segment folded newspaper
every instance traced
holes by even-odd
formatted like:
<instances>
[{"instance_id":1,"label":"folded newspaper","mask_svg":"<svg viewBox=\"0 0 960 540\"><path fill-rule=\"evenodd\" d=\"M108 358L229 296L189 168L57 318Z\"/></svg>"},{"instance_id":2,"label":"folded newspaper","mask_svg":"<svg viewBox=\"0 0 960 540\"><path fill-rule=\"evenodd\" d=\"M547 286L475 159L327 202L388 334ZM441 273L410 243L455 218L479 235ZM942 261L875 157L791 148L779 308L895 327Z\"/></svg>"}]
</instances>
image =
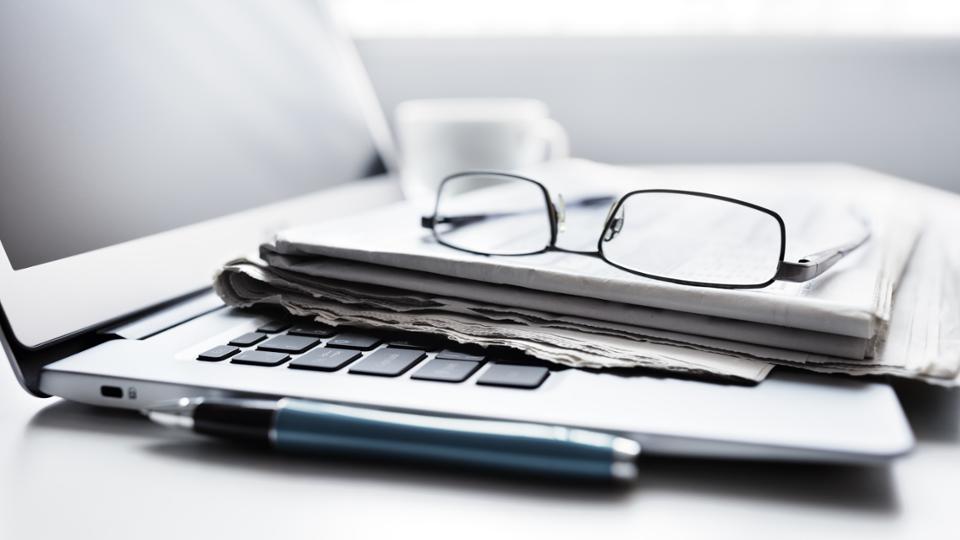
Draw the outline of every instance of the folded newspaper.
<instances>
[{"instance_id":1,"label":"folded newspaper","mask_svg":"<svg viewBox=\"0 0 960 540\"><path fill-rule=\"evenodd\" d=\"M692 375L708 375L750 381L761 381L777 363L821 372L908 377L954 385L960 372L960 316L956 290L960 280L960 250L949 237L960 228L960 198L851 166L616 167L569 159L523 172L568 197L616 193L643 188L666 187L698 190L745 199L772 209L783 215L787 231L787 261L848 239L867 223L871 240L816 280L804 283L776 283L763 289L731 290L676 285L631 275L594 258L562 252L519 257L490 257L464 253L438 244L420 227L418 211L403 202L358 215L282 232L255 257L229 262L216 278L216 290L230 305L278 304L294 314L311 317L324 324L380 328L440 335L458 342L515 349L544 360L576 367L607 368L639 367ZM597 239L602 223L587 219L558 238L559 243L575 249Z\"/></svg>"}]
</instances>

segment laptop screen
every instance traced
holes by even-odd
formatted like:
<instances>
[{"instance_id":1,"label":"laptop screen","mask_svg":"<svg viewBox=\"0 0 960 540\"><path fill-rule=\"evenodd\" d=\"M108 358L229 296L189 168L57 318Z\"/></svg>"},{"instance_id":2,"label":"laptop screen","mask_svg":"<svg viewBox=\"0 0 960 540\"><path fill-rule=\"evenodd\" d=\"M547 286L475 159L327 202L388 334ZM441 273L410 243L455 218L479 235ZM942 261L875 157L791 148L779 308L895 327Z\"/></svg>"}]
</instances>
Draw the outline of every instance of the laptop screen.
<instances>
[{"instance_id":1,"label":"laptop screen","mask_svg":"<svg viewBox=\"0 0 960 540\"><path fill-rule=\"evenodd\" d=\"M31 2L1 0L0 7L0 241L14 270L19 270L300 195L383 170L356 91L345 83L335 44L322 25L315 0L240 1L236 0L100 0L96 1L46 0Z\"/></svg>"}]
</instances>

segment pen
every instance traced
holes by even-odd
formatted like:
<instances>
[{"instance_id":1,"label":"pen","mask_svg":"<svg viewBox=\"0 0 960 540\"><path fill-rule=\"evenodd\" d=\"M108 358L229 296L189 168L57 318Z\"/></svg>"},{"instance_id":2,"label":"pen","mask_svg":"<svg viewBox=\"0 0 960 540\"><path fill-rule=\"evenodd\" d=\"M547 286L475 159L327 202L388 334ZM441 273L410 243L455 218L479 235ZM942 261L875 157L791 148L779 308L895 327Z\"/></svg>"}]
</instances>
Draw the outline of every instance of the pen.
<instances>
[{"instance_id":1,"label":"pen","mask_svg":"<svg viewBox=\"0 0 960 540\"><path fill-rule=\"evenodd\" d=\"M264 444L279 451L312 454L321 457L325 455L354 456L458 465L476 468L559 478L626 482L637 478L636 461L641 446L632 439L602 432L533 423L426 415L295 399L270 400L183 398L172 404L143 410L144 414L156 423L217 437Z\"/></svg>"}]
</instances>

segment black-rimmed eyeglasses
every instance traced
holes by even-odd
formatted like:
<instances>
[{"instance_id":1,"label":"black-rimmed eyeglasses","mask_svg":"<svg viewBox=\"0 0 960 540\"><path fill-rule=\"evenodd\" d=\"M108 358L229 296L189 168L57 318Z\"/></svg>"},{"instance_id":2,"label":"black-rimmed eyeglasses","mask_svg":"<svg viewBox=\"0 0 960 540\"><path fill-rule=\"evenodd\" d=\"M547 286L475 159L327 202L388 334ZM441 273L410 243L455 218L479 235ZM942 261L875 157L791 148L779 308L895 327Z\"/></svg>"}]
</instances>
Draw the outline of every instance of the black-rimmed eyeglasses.
<instances>
[{"instance_id":1,"label":"black-rimmed eyeglasses","mask_svg":"<svg viewBox=\"0 0 960 540\"><path fill-rule=\"evenodd\" d=\"M853 241L812 254L793 262L784 261L786 233L784 221L776 212L748 202L709 193L667 189L634 190L620 197L590 197L564 202L560 195L554 199L543 183L518 175L496 172L463 172L446 177L439 187L434 215L422 218L422 226L430 229L439 244L480 255L519 256L556 251L596 257L619 269L648 278L686 285L734 289L763 288L777 280L803 282L819 276L847 254L865 243L869 237L868 231ZM577 251L556 246L558 234L563 228L567 211L602 211L608 207L595 251Z\"/></svg>"}]
</instances>

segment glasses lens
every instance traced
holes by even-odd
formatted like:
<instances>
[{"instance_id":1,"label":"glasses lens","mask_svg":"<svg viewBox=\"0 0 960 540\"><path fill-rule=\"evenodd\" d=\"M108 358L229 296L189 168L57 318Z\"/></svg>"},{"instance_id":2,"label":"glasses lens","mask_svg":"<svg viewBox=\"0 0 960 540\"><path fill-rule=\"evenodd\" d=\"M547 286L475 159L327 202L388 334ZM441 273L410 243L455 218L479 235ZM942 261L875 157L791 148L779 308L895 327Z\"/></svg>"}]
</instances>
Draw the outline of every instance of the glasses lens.
<instances>
[{"instance_id":1,"label":"glasses lens","mask_svg":"<svg viewBox=\"0 0 960 540\"><path fill-rule=\"evenodd\" d=\"M781 223L768 213L739 204L698 195L667 193L637 193L626 198L604 232L601 248L604 258L616 265L651 276L707 285L724 286L759 286L773 279L779 266L782 238Z\"/></svg>"},{"instance_id":2,"label":"glasses lens","mask_svg":"<svg viewBox=\"0 0 960 540\"><path fill-rule=\"evenodd\" d=\"M541 188L532 181L494 174L470 174L449 178L441 186L438 196L434 229L439 240L452 247L492 255L518 255L539 252L549 244L551 237L551 225L546 196Z\"/></svg>"}]
</instances>

